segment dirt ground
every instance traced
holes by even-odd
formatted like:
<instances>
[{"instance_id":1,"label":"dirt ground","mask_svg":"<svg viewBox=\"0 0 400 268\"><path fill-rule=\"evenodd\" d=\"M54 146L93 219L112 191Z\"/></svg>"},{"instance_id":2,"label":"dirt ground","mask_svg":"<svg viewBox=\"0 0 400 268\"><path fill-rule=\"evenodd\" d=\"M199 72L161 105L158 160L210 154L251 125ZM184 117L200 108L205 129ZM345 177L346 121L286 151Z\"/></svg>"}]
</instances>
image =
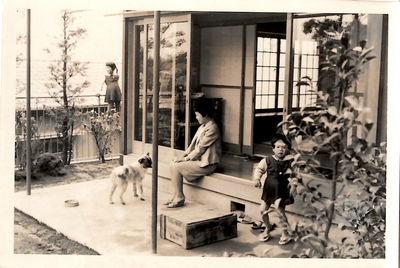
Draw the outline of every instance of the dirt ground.
<instances>
[{"instance_id":1,"label":"dirt ground","mask_svg":"<svg viewBox=\"0 0 400 268\"><path fill-rule=\"evenodd\" d=\"M97 252L78 243L69 239L55 230L39 222L35 219L15 209L14 212L14 253L19 254L63 254L86 255L98 255ZM67 174L59 177L44 176L39 179L32 180L32 191L36 188L40 188L85 181L107 176L115 166L119 165L118 160L113 160L105 163L93 162L87 163L73 164L66 167ZM26 184L25 180L15 181L15 191L26 191Z\"/></svg>"}]
</instances>

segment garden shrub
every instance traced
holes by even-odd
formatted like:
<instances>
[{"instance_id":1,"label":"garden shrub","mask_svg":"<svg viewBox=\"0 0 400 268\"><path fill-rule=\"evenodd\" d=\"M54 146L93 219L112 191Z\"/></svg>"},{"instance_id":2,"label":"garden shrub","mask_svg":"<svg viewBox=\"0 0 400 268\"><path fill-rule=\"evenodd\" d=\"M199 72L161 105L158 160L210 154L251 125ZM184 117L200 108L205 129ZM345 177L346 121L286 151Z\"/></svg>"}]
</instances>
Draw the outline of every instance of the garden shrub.
<instances>
[{"instance_id":1,"label":"garden shrub","mask_svg":"<svg viewBox=\"0 0 400 268\"><path fill-rule=\"evenodd\" d=\"M62 176L66 174L66 172L64 168L64 164L60 157L55 154L49 153L43 153L38 156L33 163L33 167L34 173L38 173L45 174L52 176Z\"/></svg>"},{"instance_id":2,"label":"garden shrub","mask_svg":"<svg viewBox=\"0 0 400 268\"><path fill-rule=\"evenodd\" d=\"M368 62L374 58L371 54L373 48L351 47L349 41L352 25L343 25L340 18L336 20L326 19L322 21L311 20L304 24L304 33L312 33L319 46L321 70L319 80L328 79L331 87L315 89L310 77L304 77L297 85L310 87L312 92L317 95L316 106L311 109L306 107L287 116L280 124L285 134L293 142L294 158L291 169L290 190L304 205L303 214L307 219L289 224L281 215L280 219L295 242L295 249L301 249L303 253L294 255L294 257L347 258L385 258L386 202L386 142L379 145L371 143L367 138L373 124L368 118L368 109L362 106L362 102L351 90ZM332 164L332 174L323 174L317 169L322 165L317 157L322 152L329 153ZM315 179L305 179L310 172L317 175L330 185L328 196L321 193L322 180ZM329 236L333 223L336 222L339 236L333 238Z\"/></svg>"},{"instance_id":3,"label":"garden shrub","mask_svg":"<svg viewBox=\"0 0 400 268\"><path fill-rule=\"evenodd\" d=\"M112 142L117 139L121 129L119 120L120 114L113 109L110 111L98 113L93 110L88 113L88 119L86 123L84 123L84 128L86 129L93 135L98 153L99 159L103 163L105 163L105 155L111 152L112 146Z\"/></svg>"}]
</instances>

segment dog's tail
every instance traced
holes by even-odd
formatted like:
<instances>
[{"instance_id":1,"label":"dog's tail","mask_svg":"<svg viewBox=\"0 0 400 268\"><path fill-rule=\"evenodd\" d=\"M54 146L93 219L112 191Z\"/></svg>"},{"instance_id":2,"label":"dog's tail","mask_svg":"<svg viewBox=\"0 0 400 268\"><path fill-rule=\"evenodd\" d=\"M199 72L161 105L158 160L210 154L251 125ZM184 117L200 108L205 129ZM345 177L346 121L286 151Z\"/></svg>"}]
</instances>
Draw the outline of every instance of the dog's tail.
<instances>
[{"instance_id":1,"label":"dog's tail","mask_svg":"<svg viewBox=\"0 0 400 268\"><path fill-rule=\"evenodd\" d=\"M118 175L119 178L126 180L128 178L129 170L128 168L124 168L124 172L119 174Z\"/></svg>"}]
</instances>

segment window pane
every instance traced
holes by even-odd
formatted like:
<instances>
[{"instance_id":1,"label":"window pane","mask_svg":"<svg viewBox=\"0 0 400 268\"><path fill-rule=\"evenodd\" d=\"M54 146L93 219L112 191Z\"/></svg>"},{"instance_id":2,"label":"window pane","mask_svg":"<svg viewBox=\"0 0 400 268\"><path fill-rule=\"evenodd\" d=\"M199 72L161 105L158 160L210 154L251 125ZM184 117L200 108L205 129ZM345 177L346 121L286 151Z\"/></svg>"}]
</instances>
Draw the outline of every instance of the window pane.
<instances>
[{"instance_id":1,"label":"window pane","mask_svg":"<svg viewBox=\"0 0 400 268\"><path fill-rule=\"evenodd\" d=\"M263 38L258 37L257 40L258 41L257 46L257 51L262 51L263 49Z\"/></svg>"},{"instance_id":2,"label":"window pane","mask_svg":"<svg viewBox=\"0 0 400 268\"><path fill-rule=\"evenodd\" d=\"M271 53L270 56L270 66L277 66L277 53Z\"/></svg>"},{"instance_id":3,"label":"window pane","mask_svg":"<svg viewBox=\"0 0 400 268\"><path fill-rule=\"evenodd\" d=\"M256 96L256 109L260 109L261 107L261 97L260 96Z\"/></svg>"},{"instance_id":4,"label":"window pane","mask_svg":"<svg viewBox=\"0 0 400 268\"><path fill-rule=\"evenodd\" d=\"M281 44L280 49L282 53L285 53L286 51L286 40L285 39L281 39Z\"/></svg>"},{"instance_id":5,"label":"window pane","mask_svg":"<svg viewBox=\"0 0 400 268\"><path fill-rule=\"evenodd\" d=\"M284 81L285 73L285 68L280 68L279 71L279 81Z\"/></svg>"},{"instance_id":6,"label":"window pane","mask_svg":"<svg viewBox=\"0 0 400 268\"><path fill-rule=\"evenodd\" d=\"M160 29L161 32L160 53L159 91L159 144L165 146L183 150L185 141L185 129L186 87L187 54L189 43L187 39L188 35L189 26L187 22L182 22L178 23L162 23ZM152 143L153 91L153 44L154 34L153 25L149 24L148 27L147 53L147 68L146 73L147 81L147 106L146 139L146 143Z\"/></svg>"},{"instance_id":7,"label":"window pane","mask_svg":"<svg viewBox=\"0 0 400 268\"><path fill-rule=\"evenodd\" d=\"M306 69L306 75L312 79L313 77L313 70L311 68L307 68L309 69Z\"/></svg>"},{"instance_id":8,"label":"window pane","mask_svg":"<svg viewBox=\"0 0 400 268\"><path fill-rule=\"evenodd\" d=\"M265 80L269 80L270 76L269 75L269 68L263 68L263 77L262 78L265 82Z\"/></svg>"},{"instance_id":9,"label":"window pane","mask_svg":"<svg viewBox=\"0 0 400 268\"><path fill-rule=\"evenodd\" d=\"M273 109L271 108L275 108L275 96L269 96L268 103L268 108Z\"/></svg>"},{"instance_id":10,"label":"window pane","mask_svg":"<svg viewBox=\"0 0 400 268\"><path fill-rule=\"evenodd\" d=\"M275 109L275 96L277 90L283 90L283 84L285 72L285 54L278 54L278 39L274 38L270 38L264 37L262 43L258 42L259 46L263 45L263 52L258 52L257 54L257 58L260 59L262 58L262 62L263 63L258 62L258 67L262 64L263 68L257 68L256 80L256 94L262 94L260 95L256 95L256 104L255 102L256 109ZM283 66L278 70L280 71L279 78L277 72L278 57L281 62L279 66ZM281 84L282 89L277 88L277 84L279 79L283 80ZM281 45L285 46L286 44L285 40L282 40ZM259 51L262 49L257 49Z\"/></svg>"},{"instance_id":11,"label":"window pane","mask_svg":"<svg viewBox=\"0 0 400 268\"><path fill-rule=\"evenodd\" d=\"M284 82L279 82L279 89L278 93L280 94L284 94Z\"/></svg>"},{"instance_id":12,"label":"window pane","mask_svg":"<svg viewBox=\"0 0 400 268\"><path fill-rule=\"evenodd\" d=\"M309 106L311 105L312 101L312 96L310 95L306 95L305 99L306 97L306 105Z\"/></svg>"},{"instance_id":13,"label":"window pane","mask_svg":"<svg viewBox=\"0 0 400 268\"><path fill-rule=\"evenodd\" d=\"M305 107L305 96L304 95L300 95L300 104L299 102L300 106L301 107Z\"/></svg>"},{"instance_id":14,"label":"window pane","mask_svg":"<svg viewBox=\"0 0 400 268\"><path fill-rule=\"evenodd\" d=\"M262 86L261 88L261 83L262 82L258 81L256 83L256 92L257 96L259 94L261 94L261 90Z\"/></svg>"},{"instance_id":15,"label":"window pane","mask_svg":"<svg viewBox=\"0 0 400 268\"><path fill-rule=\"evenodd\" d=\"M268 94L273 95L275 95L276 88L275 87L275 81L270 81L272 82L269 82Z\"/></svg>"},{"instance_id":16,"label":"window pane","mask_svg":"<svg viewBox=\"0 0 400 268\"><path fill-rule=\"evenodd\" d=\"M278 98L278 108L283 108L283 95L279 95Z\"/></svg>"},{"instance_id":17,"label":"window pane","mask_svg":"<svg viewBox=\"0 0 400 268\"><path fill-rule=\"evenodd\" d=\"M174 24L168 23L163 23L160 28L161 34L160 39L164 41L164 42L160 44L160 72L159 76L160 82L159 114L159 144L170 147L171 145L171 129L172 103L172 87L173 83L172 78L173 78L172 74L174 65L173 60L175 52L172 48L175 44L174 36L175 30Z\"/></svg>"},{"instance_id":18,"label":"window pane","mask_svg":"<svg viewBox=\"0 0 400 268\"><path fill-rule=\"evenodd\" d=\"M138 73L139 80L137 85L138 89L138 101L136 102L135 123L134 121L135 126L135 130L134 137L135 140L142 141L143 117L143 100L144 88L144 84L143 77L144 79L143 65L143 61L145 45L144 32L144 27L142 26L138 26L139 30L139 47L138 56L137 60L138 62ZM131 34L133 35L133 29L132 30ZM133 41L133 36L131 37Z\"/></svg>"},{"instance_id":19,"label":"window pane","mask_svg":"<svg viewBox=\"0 0 400 268\"><path fill-rule=\"evenodd\" d=\"M147 117L145 125L146 125L146 133L145 142L147 143L151 143L152 141L152 126L153 94L153 79L152 81L153 73L153 47L152 45L148 45L147 48L147 65L146 76L147 88L145 89L147 92L147 100L146 98L147 112L146 110ZM154 25L150 24L147 26L148 30L148 39L147 44L151 44L153 43L154 37L153 39L154 33L153 26Z\"/></svg>"},{"instance_id":20,"label":"window pane","mask_svg":"<svg viewBox=\"0 0 400 268\"><path fill-rule=\"evenodd\" d=\"M285 58L286 60L285 54L280 54L280 66L284 67L285 65Z\"/></svg>"},{"instance_id":21,"label":"window pane","mask_svg":"<svg viewBox=\"0 0 400 268\"><path fill-rule=\"evenodd\" d=\"M264 45L263 50L268 52L272 50L271 49L270 38L263 38L264 40Z\"/></svg>"},{"instance_id":22,"label":"window pane","mask_svg":"<svg viewBox=\"0 0 400 268\"><path fill-rule=\"evenodd\" d=\"M266 82L262 82L262 94L268 94L269 87L269 83L267 80Z\"/></svg>"},{"instance_id":23,"label":"window pane","mask_svg":"<svg viewBox=\"0 0 400 268\"><path fill-rule=\"evenodd\" d=\"M276 38L272 38L271 41L271 51L273 52L277 52L277 40Z\"/></svg>"},{"instance_id":24,"label":"window pane","mask_svg":"<svg viewBox=\"0 0 400 268\"><path fill-rule=\"evenodd\" d=\"M298 102L297 95L293 95L292 104L293 107L298 107Z\"/></svg>"},{"instance_id":25,"label":"window pane","mask_svg":"<svg viewBox=\"0 0 400 268\"><path fill-rule=\"evenodd\" d=\"M318 69L313 69L313 80L318 80Z\"/></svg>"},{"instance_id":26,"label":"window pane","mask_svg":"<svg viewBox=\"0 0 400 268\"><path fill-rule=\"evenodd\" d=\"M257 67L257 75L256 79L258 80L262 80L262 68L261 67Z\"/></svg>"},{"instance_id":27,"label":"window pane","mask_svg":"<svg viewBox=\"0 0 400 268\"><path fill-rule=\"evenodd\" d=\"M262 96L262 108L268 108L268 95L266 96Z\"/></svg>"},{"instance_id":28,"label":"window pane","mask_svg":"<svg viewBox=\"0 0 400 268\"><path fill-rule=\"evenodd\" d=\"M257 53L257 66L262 66L263 64L263 53Z\"/></svg>"},{"instance_id":29,"label":"window pane","mask_svg":"<svg viewBox=\"0 0 400 268\"><path fill-rule=\"evenodd\" d=\"M314 61L314 57L312 56L307 56L307 66L308 68L312 68L315 67L314 64L313 59Z\"/></svg>"},{"instance_id":30,"label":"window pane","mask_svg":"<svg viewBox=\"0 0 400 268\"><path fill-rule=\"evenodd\" d=\"M270 59L269 53L263 53L263 60L262 65L265 66L269 66L269 61L270 63L269 57Z\"/></svg>"},{"instance_id":31,"label":"window pane","mask_svg":"<svg viewBox=\"0 0 400 268\"><path fill-rule=\"evenodd\" d=\"M307 66L307 57L303 55L300 55L301 65L302 68L306 68Z\"/></svg>"},{"instance_id":32,"label":"window pane","mask_svg":"<svg viewBox=\"0 0 400 268\"><path fill-rule=\"evenodd\" d=\"M175 120L173 126L175 130L173 138L174 146L172 146L176 149L185 150L185 124L186 120L185 116L186 112L186 106L187 64L187 56L189 45L188 35L190 27L187 22L181 22L179 23L175 23L175 32L173 32L173 47L175 47L175 63L172 69L175 69L175 115Z\"/></svg>"},{"instance_id":33,"label":"window pane","mask_svg":"<svg viewBox=\"0 0 400 268\"><path fill-rule=\"evenodd\" d=\"M307 76L307 70L308 69L304 68L302 70L301 68L301 73L300 78L302 78L306 76Z\"/></svg>"},{"instance_id":34,"label":"window pane","mask_svg":"<svg viewBox=\"0 0 400 268\"><path fill-rule=\"evenodd\" d=\"M297 82L294 82L293 85L293 92L294 94L298 94L298 88L297 84L296 86Z\"/></svg>"},{"instance_id":35,"label":"window pane","mask_svg":"<svg viewBox=\"0 0 400 268\"><path fill-rule=\"evenodd\" d=\"M294 68L293 73L293 79L294 81L298 81L298 77L299 73L298 72L298 68Z\"/></svg>"},{"instance_id":36,"label":"window pane","mask_svg":"<svg viewBox=\"0 0 400 268\"><path fill-rule=\"evenodd\" d=\"M268 69L270 69L270 80L271 80L275 81L276 79L276 68L272 67Z\"/></svg>"}]
</instances>

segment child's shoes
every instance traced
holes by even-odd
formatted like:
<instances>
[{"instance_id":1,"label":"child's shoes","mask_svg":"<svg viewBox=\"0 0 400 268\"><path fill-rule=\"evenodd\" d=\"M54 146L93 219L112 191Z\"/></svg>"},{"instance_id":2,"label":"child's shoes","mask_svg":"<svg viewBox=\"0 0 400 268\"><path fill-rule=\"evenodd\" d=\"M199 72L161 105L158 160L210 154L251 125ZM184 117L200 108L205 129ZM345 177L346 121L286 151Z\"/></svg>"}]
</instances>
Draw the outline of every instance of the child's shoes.
<instances>
[{"instance_id":1,"label":"child's shoes","mask_svg":"<svg viewBox=\"0 0 400 268\"><path fill-rule=\"evenodd\" d=\"M285 245L292 241L292 239L289 235L284 232L283 234L282 232L282 234L278 243L278 244L283 245Z\"/></svg>"},{"instance_id":2,"label":"child's shoes","mask_svg":"<svg viewBox=\"0 0 400 268\"><path fill-rule=\"evenodd\" d=\"M266 233L264 232L260 234L258 238L260 240L258 241L264 242L268 241L271 237L270 233Z\"/></svg>"}]
</instances>

